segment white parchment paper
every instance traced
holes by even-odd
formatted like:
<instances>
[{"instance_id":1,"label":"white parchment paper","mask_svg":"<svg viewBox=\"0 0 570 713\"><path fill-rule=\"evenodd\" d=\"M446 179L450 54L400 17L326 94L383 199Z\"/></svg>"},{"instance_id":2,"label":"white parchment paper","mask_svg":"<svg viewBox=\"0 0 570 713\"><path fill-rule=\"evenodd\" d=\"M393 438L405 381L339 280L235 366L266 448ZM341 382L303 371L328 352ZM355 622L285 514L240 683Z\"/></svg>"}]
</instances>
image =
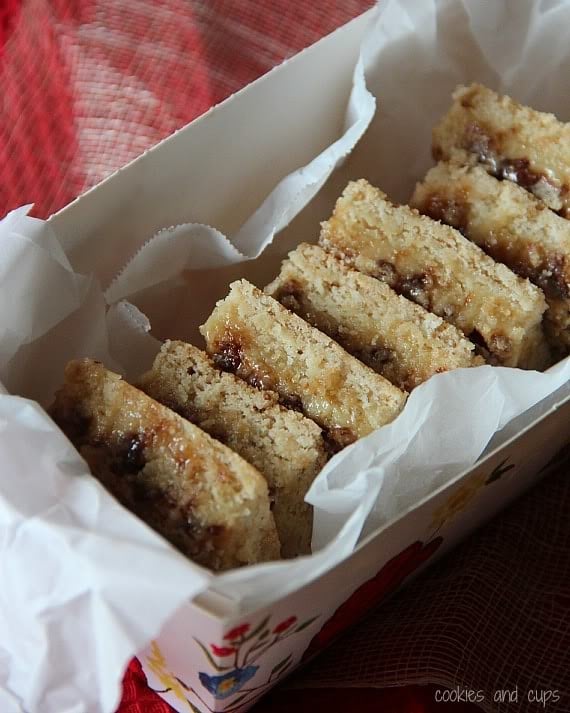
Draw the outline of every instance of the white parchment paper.
<instances>
[{"instance_id":1,"label":"white parchment paper","mask_svg":"<svg viewBox=\"0 0 570 713\"><path fill-rule=\"evenodd\" d=\"M367 176L397 199L407 200L414 182L429 165L429 129L448 104L454 85L476 79L569 120L570 106L565 80L570 74L570 49L566 39L570 18L570 3L559 0L498 0L490 4L476 0L384 0L378 10L355 72L344 134L324 152L283 180L235 235L225 237L212 226L185 225L162 231L141 249L105 290L90 276L75 274L50 227L19 209L0 222L0 508L0 709L48 713L115 710L124 665L158 630L183 601L210 587L235 601L236 611L264 605L313 579L348 555L363 534L368 534L474 463L500 428L555 391L568 393L570 359L543 374L487 367L438 375L414 391L399 419L336 455L317 478L307 497L315 508L314 555L294 561L260 565L216 576L186 560L146 526L118 505L89 474L86 465L42 410L61 381L63 366L70 357L92 356L132 378L146 368L160 345L149 330L172 319L172 298L176 294L176 315L194 314L204 280L216 280L217 271L256 258L299 211L305 207L369 128L350 161L352 177ZM375 102L366 85L378 98L379 110L373 120Z\"/></svg>"}]
</instances>

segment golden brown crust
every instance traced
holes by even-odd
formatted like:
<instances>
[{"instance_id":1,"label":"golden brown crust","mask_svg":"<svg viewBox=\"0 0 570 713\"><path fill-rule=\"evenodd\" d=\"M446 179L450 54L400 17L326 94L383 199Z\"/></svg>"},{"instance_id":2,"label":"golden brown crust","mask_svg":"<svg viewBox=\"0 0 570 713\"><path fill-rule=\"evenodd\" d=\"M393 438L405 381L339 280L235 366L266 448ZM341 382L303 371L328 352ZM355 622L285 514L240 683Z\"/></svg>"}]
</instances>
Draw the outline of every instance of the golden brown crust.
<instances>
[{"instance_id":1,"label":"golden brown crust","mask_svg":"<svg viewBox=\"0 0 570 713\"><path fill-rule=\"evenodd\" d=\"M521 105L507 96L501 96L478 83L468 87L460 86L454 91L452 107L433 131L433 155L436 160L455 159L462 163L478 163L497 178L513 181L534 194L553 210L558 212L564 217L570 217L570 125L559 122L554 115L540 112Z\"/></svg>"},{"instance_id":2,"label":"golden brown crust","mask_svg":"<svg viewBox=\"0 0 570 713\"><path fill-rule=\"evenodd\" d=\"M442 319L394 292L387 284L352 269L316 245L301 244L283 264L279 276L264 290L286 307L335 340L348 351L400 388L409 391L436 373L483 363L482 359L473 355L474 346L455 328Z\"/></svg>"},{"instance_id":3,"label":"golden brown crust","mask_svg":"<svg viewBox=\"0 0 570 713\"><path fill-rule=\"evenodd\" d=\"M396 291L450 322L481 347L489 359L501 365L525 368L544 368L550 359L541 325L542 315L546 308L544 297L537 288L514 274L503 265L497 264L480 249L455 230L421 215L412 208L392 204L383 193L363 180L350 183L337 203L332 217L322 225L320 240L322 246L358 270L386 282Z\"/></svg>"},{"instance_id":4,"label":"golden brown crust","mask_svg":"<svg viewBox=\"0 0 570 713\"><path fill-rule=\"evenodd\" d=\"M273 512L281 544L282 557L290 557L310 553L312 526L312 509L303 499L313 480L326 462L327 456L321 430L316 424L299 413L279 406L277 394L252 387L232 374L219 371L208 355L192 345L168 340L163 346L155 361L151 371L142 378L139 385L146 393L191 421L236 452L259 470L266 479L273 499Z\"/></svg>"},{"instance_id":5,"label":"golden brown crust","mask_svg":"<svg viewBox=\"0 0 570 713\"><path fill-rule=\"evenodd\" d=\"M320 425L337 447L342 447L391 421L399 414L405 402L405 394L343 350L338 344L287 310L275 300L242 279L232 284L230 294L219 303L201 330L206 340L207 348L218 365L260 388L269 388L279 393L283 405L301 411Z\"/></svg>"},{"instance_id":6,"label":"golden brown crust","mask_svg":"<svg viewBox=\"0 0 570 713\"><path fill-rule=\"evenodd\" d=\"M504 263L516 273L529 279L544 291L549 307L545 315L545 327L555 351L567 351L570 347L570 222L553 213L538 199L512 182L499 181L479 166L461 166L451 163L440 163L429 171L423 182L417 185L411 204L430 217L455 227L497 261Z\"/></svg>"},{"instance_id":7,"label":"golden brown crust","mask_svg":"<svg viewBox=\"0 0 570 713\"><path fill-rule=\"evenodd\" d=\"M216 570L279 558L279 544L270 508L266 482L255 469L230 450L187 421L127 383L97 362L87 359L68 363L66 368L64 385L58 392L50 414L86 459L93 473L120 501L168 539L185 554L201 564Z\"/></svg>"}]
</instances>

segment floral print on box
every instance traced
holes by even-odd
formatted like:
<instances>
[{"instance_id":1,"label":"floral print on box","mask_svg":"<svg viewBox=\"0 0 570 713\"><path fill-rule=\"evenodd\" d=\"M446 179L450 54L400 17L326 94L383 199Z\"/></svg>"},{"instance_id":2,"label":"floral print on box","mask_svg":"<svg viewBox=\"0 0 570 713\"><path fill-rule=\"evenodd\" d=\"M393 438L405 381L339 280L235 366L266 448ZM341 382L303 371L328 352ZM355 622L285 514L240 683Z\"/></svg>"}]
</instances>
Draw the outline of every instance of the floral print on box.
<instances>
[{"instance_id":1,"label":"floral print on box","mask_svg":"<svg viewBox=\"0 0 570 713\"><path fill-rule=\"evenodd\" d=\"M286 655L267 673L262 673L262 660L269 650L312 625L320 614L300 622L295 614L272 623L270 614L255 626L245 621L229 629L219 642L204 643L195 639L209 665L209 670L197 672L202 689L198 692L168 670L165 658L156 642L151 643L151 654L147 658L149 668L166 688L161 693L169 692L186 703L191 711L198 711L187 695L192 694L200 703L202 710L213 711L202 696L206 692L219 701L230 699L222 708L227 713L235 713L247 704L251 704L294 665L293 652ZM384 565L375 576L364 583L345 601L312 639L301 660L311 658L388 594L396 590L408 576L426 562L439 548L444 540L437 535L443 526L466 508L482 488L497 481L516 467L505 459L491 473L480 471L459 485L433 513L431 535L427 542L415 541Z\"/></svg>"},{"instance_id":2,"label":"floral print on box","mask_svg":"<svg viewBox=\"0 0 570 713\"><path fill-rule=\"evenodd\" d=\"M447 500L434 511L432 519L432 527L436 532L440 530L446 522L454 518L466 508L469 503L473 500L482 488L501 479L505 474L515 468L514 464L508 464L508 458L500 463L490 474L484 471L480 471L459 486L451 495Z\"/></svg>"},{"instance_id":3,"label":"floral print on box","mask_svg":"<svg viewBox=\"0 0 570 713\"><path fill-rule=\"evenodd\" d=\"M193 708L187 699L185 689L187 688L179 680L168 671L166 661L157 643L154 641L151 642L151 655L147 657L147 663L149 668L154 674L165 688L165 691L171 692L180 700L188 704L191 710Z\"/></svg>"},{"instance_id":4,"label":"floral print on box","mask_svg":"<svg viewBox=\"0 0 570 713\"><path fill-rule=\"evenodd\" d=\"M278 680L293 665L293 654L289 653L276 664L260 683L253 685L260 668L258 663L268 651L282 642L307 628L318 619L318 615L299 623L297 616L293 615L272 624L270 615L266 617L254 628L246 622L234 627L224 634L222 644L210 643L208 647L202 642L195 639L209 664L211 671L198 671L198 677L203 688L217 700L225 700L239 693L240 695L224 707L224 711L233 711L254 700ZM202 695L168 670L165 658L156 642L151 643L151 655L146 658L150 669L165 687L161 692L174 694L177 698L185 702L191 711L198 711L189 699L187 694L193 694L207 710L212 710L204 700Z\"/></svg>"},{"instance_id":5,"label":"floral print on box","mask_svg":"<svg viewBox=\"0 0 570 713\"><path fill-rule=\"evenodd\" d=\"M244 623L232 628L223 637L225 643L222 647L211 642L209 649L201 642L196 640L211 665L220 675L212 675L206 672L199 672L199 681L216 699L224 699L238 692L256 692L274 683L292 664L292 655L287 656L274 666L268 678L259 686L244 688L245 684L255 677L259 667L256 663L272 648L285 640L310 626L319 617L313 617L299 624L297 617L293 615L271 626L269 615L252 630L250 623Z\"/></svg>"},{"instance_id":6,"label":"floral print on box","mask_svg":"<svg viewBox=\"0 0 570 713\"><path fill-rule=\"evenodd\" d=\"M259 666L248 666L244 668L239 668L222 675L211 676L204 672L199 672L199 679L203 686L218 699L223 699L232 695L241 689L246 682L253 678L258 670Z\"/></svg>"}]
</instances>

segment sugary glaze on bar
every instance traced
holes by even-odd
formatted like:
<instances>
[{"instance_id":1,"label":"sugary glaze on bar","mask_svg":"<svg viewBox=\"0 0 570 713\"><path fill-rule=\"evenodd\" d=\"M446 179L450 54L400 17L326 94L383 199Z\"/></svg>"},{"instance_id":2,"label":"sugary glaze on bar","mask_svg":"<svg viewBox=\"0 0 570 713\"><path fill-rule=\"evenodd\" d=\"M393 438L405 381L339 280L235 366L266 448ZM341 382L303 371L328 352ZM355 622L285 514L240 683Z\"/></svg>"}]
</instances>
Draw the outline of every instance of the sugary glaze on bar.
<instances>
[{"instance_id":1,"label":"sugary glaze on bar","mask_svg":"<svg viewBox=\"0 0 570 713\"><path fill-rule=\"evenodd\" d=\"M341 448L394 419L404 406L406 397L404 393L346 352L335 342L246 281L240 280L232 284L230 294L217 304L211 316L201 328L209 352L217 365L258 387L276 391L284 405L302 412L321 426L334 449Z\"/></svg>"},{"instance_id":2,"label":"sugary glaze on bar","mask_svg":"<svg viewBox=\"0 0 570 713\"><path fill-rule=\"evenodd\" d=\"M411 203L423 213L452 226L483 249L496 260L508 265L514 272L529 279L544 291L549 307L545 315L545 328L555 351L564 354L570 350L570 223L547 208L544 203L512 182L497 180L479 166L460 166L450 163L440 163L429 171L422 183L417 184Z\"/></svg>"},{"instance_id":3,"label":"sugary glaze on bar","mask_svg":"<svg viewBox=\"0 0 570 713\"><path fill-rule=\"evenodd\" d=\"M302 244L284 261L279 276L264 289L286 307L335 340L348 351L400 388L409 391L436 373L483 363L482 359L473 354L474 345L453 326L392 290L387 284L350 268L317 245Z\"/></svg>"},{"instance_id":4,"label":"sugary glaze on bar","mask_svg":"<svg viewBox=\"0 0 570 713\"><path fill-rule=\"evenodd\" d=\"M57 394L50 414L84 457L94 475L126 506L194 561L217 571L279 558L279 542L270 506L267 483L257 470L232 451L177 414L152 399L97 362L87 359L68 363L64 384Z\"/></svg>"},{"instance_id":5,"label":"sugary glaze on bar","mask_svg":"<svg viewBox=\"0 0 570 713\"><path fill-rule=\"evenodd\" d=\"M453 94L453 105L433 131L432 150L436 161L454 159L461 163L478 162L490 173L498 178L513 181L539 198L550 208L564 217L570 217L570 124L560 122L554 115L533 110L518 103L507 96L501 96L480 84L473 84L469 87L459 86Z\"/></svg>"},{"instance_id":6,"label":"sugary glaze on bar","mask_svg":"<svg viewBox=\"0 0 570 713\"><path fill-rule=\"evenodd\" d=\"M316 424L299 413L282 407L275 392L256 389L233 375L219 370L208 355L196 347L182 342L167 341L156 358L152 368L139 382L140 388L157 400L191 421L236 452L260 471L267 481L273 501L273 512L281 544L282 557L290 557L309 553L312 530L312 509L303 499L312 482L326 462L327 454L321 430Z\"/></svg>"},{"instance_id":7,"label":"sugary glaze on bar","mask_svg":"<svg viewBox=\"0 0 570 713\"><path fill-rule=\"evenodd\" d=\"M385 281L396 291L452 323L481 348L483 355L493 363L506 366L542 369L549 363L550 358L541 323L546 304L543 293L529 282L517 276L505 266L497 263L453 228L439 223L406 206L397 206L391 203L382 192L363 180L350 183L337 202L332 217L322 224L320 242L323 247L359 271Z\"/></svg>"}]
</instances>

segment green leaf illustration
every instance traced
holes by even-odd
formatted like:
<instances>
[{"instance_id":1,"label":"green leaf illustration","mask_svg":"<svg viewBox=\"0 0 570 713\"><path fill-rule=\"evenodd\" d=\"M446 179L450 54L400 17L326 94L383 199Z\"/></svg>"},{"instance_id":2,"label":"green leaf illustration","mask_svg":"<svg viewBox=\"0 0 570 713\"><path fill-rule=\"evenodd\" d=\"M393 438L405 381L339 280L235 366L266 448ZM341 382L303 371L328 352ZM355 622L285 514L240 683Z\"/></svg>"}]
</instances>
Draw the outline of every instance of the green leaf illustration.
<instances>
[{"instance_id":1,"label":"green leaf illustration","mask_svg":"<svg viewBox=\"0 0 570 713\"><path fill-rule=\"evenodd\" d=\"M311 625L317 619L318 619L320 615L318 615L314 617L307 620L301 624L295 629L293 633L297 633L305 629Z\"/></svg>"},{"instance_id":2,"label":"green leaf illustration","mask_svg":"<svg viewBox=\"0 0 570 713\"><path fill-rule=\"evenodd\" d=\"M193 637L196 642L200 647L204 653L210 664L215 670L219 672L229 670L233 667L229 666L221 666L217 664L208 650L199 640Z\"/></svg>"},{"instance_id":3,"label":"green leaf illustration","mask_svg":"<svg viewBox=\"0 0 570 713\"><path fill-rule=\"evenodd\" d=\"M289 654L287 657L274 666L271 672L270 677L285 667L289 664L292 658L292 654Z\"/></svg>"},{"instance_id":4,"label":"green leaf illustration","mask_svg":"<svg viewBox=\"0 0 570 713\"><path fill-rule=\"evenodd\" d=\"M243 639L243 643L247 642L256 636L261 631L266 628L270 618L269 614L248 636Z\"/></svg>"},{"instance_id":5,"label":"green leaf illustration","mask_svg":"<svg viewBox=\"0 0 570 713\"><path fill-rule=\"evenodd\" d=\"M486 481L487 485L491 483L495 482L500 479L503 475L515 467L514 463L507 466L506 465L508 458L504 460L495 468Z\"/></svg>"}]
</instances>

